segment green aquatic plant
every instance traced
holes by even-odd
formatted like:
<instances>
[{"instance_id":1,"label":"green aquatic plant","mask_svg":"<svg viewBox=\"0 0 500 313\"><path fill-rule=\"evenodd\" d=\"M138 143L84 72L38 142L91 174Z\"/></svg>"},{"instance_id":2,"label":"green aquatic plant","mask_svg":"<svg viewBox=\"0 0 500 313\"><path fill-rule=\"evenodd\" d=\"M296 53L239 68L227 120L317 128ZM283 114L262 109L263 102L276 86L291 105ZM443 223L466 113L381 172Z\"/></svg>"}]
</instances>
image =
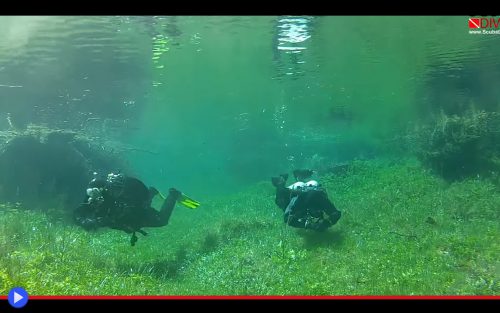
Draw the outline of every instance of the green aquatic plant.
<instances>
[{"instance_id":1,"label":"green aquatic plant","mask_svg":"<svg viewBox=\"0 0 500 313\"><path fill-rule=\"evenodd\" d=\"M410 144L413 148L414 152L425 165L441 176L449 180L461 179L478 175L493 177L500 171L498 160L500 153L500 114L496 112L488 112L474 109L473 105L466 111L461 115L448 115L443 112L432 121L413 130L408 136Z\"/></svg>"},{"instance_id":2,"label":"green aquatic plant","mask_svg":"<svg viewBox=\"0 0 500 313\"><path fill-rule=\"evenodd\" d=\"M353 161L346 174L320 177L330 197L342 213L339 223L322 235L284 226L281 210L275 206L271 183L259 184L245 191L225 197L203 200L204 206L198 210L175 209L169 226L153 230L132 249L126 240L127 234L107 229L94 232L86 232L46 212L26 210L5 205L0 206L0 294L5 294L15 285L24 286L31 294L60 295L369 295L499 295L500 226L500 193L490 180L472 178L450 184L427 171L417 160L386 161L385 160Z\"/></svg>"}]
</instances>

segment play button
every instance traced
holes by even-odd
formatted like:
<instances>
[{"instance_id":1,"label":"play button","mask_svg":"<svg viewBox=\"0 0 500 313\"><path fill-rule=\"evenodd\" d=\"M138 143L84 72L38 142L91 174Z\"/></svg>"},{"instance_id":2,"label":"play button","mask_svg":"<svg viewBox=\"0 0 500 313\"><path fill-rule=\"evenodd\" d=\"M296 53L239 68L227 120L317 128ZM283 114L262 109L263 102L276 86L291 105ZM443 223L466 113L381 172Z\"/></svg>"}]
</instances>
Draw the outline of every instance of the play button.
<instances>
[{"instance_id":1,"label":"play button","mask_svg":"<svg viewBox=\"0 0 500 313\"><path fill-rule=\"evenodd\" d=\"M24 307L27 303L28 299L28 294L23 288L19 287L14 287L16 288L11 289L8 295L8 300L9 304L15 308L20 308Z\"/></svg>"}]
</instances>

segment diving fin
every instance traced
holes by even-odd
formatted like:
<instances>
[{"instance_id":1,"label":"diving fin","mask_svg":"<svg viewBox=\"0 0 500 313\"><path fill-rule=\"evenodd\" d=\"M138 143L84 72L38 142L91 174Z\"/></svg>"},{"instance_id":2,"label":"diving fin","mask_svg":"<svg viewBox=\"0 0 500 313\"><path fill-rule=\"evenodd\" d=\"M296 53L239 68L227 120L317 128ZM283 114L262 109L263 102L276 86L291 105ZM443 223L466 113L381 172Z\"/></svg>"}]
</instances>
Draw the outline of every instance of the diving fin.
<instances>
[{"instance_id":1,"label":"diving fin","mask_svg":"<svg viewBox=\"0 0 500 313\"><path fill-rule=\"evenodd\" d=\"M194 209L196 208L201 204L198 202L177 190L173 189L175 193L179 194L177 200L179 203L191 209ZM157 199L158 200L157 196L161 198L164 201L168 197L166 197L160 192L156 189L152 188L151 194L153 194L153 199Z\"/></svg>"},{"instance_id":2,"label":"diving fin","mask_svg":"<svg viewBox=\"0 0 500 313\"><path fill-rule=\"evenodd\" d=\"M200 204L200 203L190 198L186 195L182 193L177 200L179 203L191 209L196 209Z\"/></svg>"}]
</instances>

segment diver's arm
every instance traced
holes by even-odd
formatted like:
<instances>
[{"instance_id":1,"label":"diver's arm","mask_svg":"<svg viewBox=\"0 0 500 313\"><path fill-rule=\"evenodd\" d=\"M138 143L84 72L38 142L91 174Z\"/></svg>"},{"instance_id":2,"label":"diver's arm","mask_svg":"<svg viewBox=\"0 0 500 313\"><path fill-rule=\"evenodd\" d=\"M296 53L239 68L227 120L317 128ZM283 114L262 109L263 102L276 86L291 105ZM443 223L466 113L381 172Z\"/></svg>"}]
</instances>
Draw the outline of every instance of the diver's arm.
<instances>
[{"instance_id":1,"label":"diver's arm","mask_svg":"<svg viewBox=\"0 0 500 313\"><path fill-rule=\"evenodd\" d=\"M294 227L301 228L305 228L305 219L301 218L304 217L300 214L301 210L297 202L297 201L299 197L298 194L291 199L289 204L288 205L285 210L284 217L284 222L288 225Z\"/></svg>"},{"instance_id":2,"label":"diver's arm","mask_svg":"<svg viewBox=\"0 0 500 313\"><path fill-rule=\"evenodd\" d=\"M76 224L82 227L86 230L88 230L97 229L100 225L100 224L99 220L93 217L90 211L90 205L87 203L83 203L75 210L74 215L74 220Z\"/></svg>"}]
</instances>

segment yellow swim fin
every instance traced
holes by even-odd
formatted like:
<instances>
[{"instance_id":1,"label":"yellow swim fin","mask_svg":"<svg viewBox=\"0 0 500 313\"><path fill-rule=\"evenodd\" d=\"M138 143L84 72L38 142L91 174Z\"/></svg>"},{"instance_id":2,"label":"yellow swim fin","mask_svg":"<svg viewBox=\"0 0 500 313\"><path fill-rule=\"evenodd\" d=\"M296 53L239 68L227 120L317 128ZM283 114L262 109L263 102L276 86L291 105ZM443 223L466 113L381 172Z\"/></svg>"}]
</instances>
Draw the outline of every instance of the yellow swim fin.
<instances>
[{"instance_id":1,"label":"yellow swim fin","mask_svg":"<svg viewBox=\"0 0 500 313\"><path fill-rule=\"evenodd\" d=\"M192 209L196 209L200 204L200 203L188 197L187 195L183 194L182 194L177 201L188 208Z\"/></svg>"},{"instance_id":2,"label":"yellow swim fin","mask_svg":"<svg viewBox=\"0 0 500 313\"><path fill-rule=\"evenodd\" d=\"M197 208L200 204L200 203L192 199L186 195L182 193L181 194L177 200L179 203L191 209L193 209ZM161 206L161 202L165 200L166 198L162 193L155 189L154 188L155 195L152 200L153 200L153 202L159 206Z\"/></svg>"}]
</instances>

